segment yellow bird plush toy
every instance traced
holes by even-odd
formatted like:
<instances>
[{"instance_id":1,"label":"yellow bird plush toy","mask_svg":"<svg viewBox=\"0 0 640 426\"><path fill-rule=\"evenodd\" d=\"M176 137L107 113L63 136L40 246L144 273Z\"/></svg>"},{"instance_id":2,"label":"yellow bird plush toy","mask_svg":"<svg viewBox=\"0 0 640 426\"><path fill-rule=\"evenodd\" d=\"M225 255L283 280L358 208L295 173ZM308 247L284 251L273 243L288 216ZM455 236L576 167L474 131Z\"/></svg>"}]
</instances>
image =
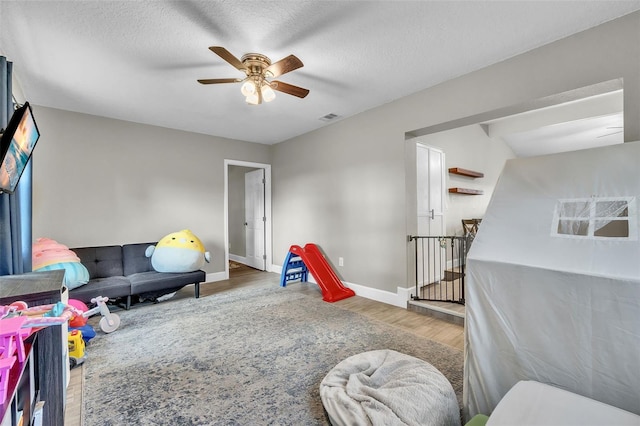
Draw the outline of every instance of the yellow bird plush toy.
<instances>
[{"instance_id":1,"label":"yellow bird plush toy","mask_svg":"<svg viewBox=\"0 0 640 426\"><path fill-rule=\"evenodd\" d=\"M210 263L210 253L206 251L200 239L193 234L190 230L186 229L181 231L168 234L159 241L156 246L149 246L145 252L146 257L151 257L151 262L154 269L159 272L173 272L175 273L195 271L203 268L205 261Z\"/></svg>"}]
</instances>

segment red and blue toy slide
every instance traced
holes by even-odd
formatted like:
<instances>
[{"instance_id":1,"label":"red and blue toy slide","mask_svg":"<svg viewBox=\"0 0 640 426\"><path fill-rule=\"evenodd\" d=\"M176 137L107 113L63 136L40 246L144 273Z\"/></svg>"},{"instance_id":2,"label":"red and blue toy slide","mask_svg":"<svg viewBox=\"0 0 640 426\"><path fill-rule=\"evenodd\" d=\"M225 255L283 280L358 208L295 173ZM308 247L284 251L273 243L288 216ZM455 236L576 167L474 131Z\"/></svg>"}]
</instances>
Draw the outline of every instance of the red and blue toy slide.
<instances>
[{"instance_id":1,"label":"red and blue toy slide","mask_svg":"<svg viewBox=\"0 0 640 426\"><path fill-rule=\"evenodd\" d=\"M280 286L285 287L287 282L298 279L303 282L307 282L308 272L312 274L321 290L323 295L323 300L327 302L335 302L355 295L354 291L344 286L342 282L333 270L318 247L314 243L309 243L302 247L295 245L291 246L286 258L283 266Z\"/></svg>"}]
</instances>

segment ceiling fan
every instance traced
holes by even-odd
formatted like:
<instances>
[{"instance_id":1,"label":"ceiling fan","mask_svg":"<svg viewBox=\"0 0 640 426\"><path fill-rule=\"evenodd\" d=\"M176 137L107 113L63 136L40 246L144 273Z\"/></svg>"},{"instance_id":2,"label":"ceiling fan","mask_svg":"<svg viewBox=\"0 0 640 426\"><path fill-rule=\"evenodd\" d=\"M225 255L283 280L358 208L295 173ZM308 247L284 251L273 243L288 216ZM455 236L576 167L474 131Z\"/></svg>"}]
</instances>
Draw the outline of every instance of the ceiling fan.
<instances>
[{"instance_id":1,"label":"ceiling fan","mask_svg":"<svg viewBox=\"0 0 640 426\"><path fill-rule=\"evenodd\" d=\"M308 95L310 90L272 79L302 67L303 63L294 55L290 55L274 63L266 56L258 53L246 53L240 60L223 47L219 46L212 46L208 48L237 69L246 73L246 78L201 79L197 80L200 84L242 83L241 92L245 97L248 104L257 105L263 102L269 102L275 98L274 90L302 98Z\"/></svg>"}]
</instances>

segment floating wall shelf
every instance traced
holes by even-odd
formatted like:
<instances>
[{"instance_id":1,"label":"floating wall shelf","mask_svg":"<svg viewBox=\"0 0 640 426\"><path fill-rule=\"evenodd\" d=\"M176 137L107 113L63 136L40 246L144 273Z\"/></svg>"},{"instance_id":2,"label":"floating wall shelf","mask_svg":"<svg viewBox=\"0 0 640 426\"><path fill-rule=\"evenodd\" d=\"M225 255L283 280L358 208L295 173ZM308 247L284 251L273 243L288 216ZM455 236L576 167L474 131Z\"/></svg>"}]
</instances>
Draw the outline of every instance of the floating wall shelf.
<instances>
[{"instance_id":1,"label":"floating wall shelf","mask_svg":"<svg viewBox=\"0 0 640 426\"><path fill-rule=\"evenodd\" d=\"M483 194L483 190L470 189L466 188L459 188L455 187L457 188L449 188L449 193L463 194L466 195L481 195Z\"/></svg>"},{"instance_id":2,"label":"floating wall shelf","mask_svg":"<svg viewBox=\"0 0 640 426\"><path fill-rule=\"evenodd\" d=\"M448 169L449 173L476 178L480 178L485 177L483 173L465 169L461 168L450 168Z\"/></svg>"}]
</instances>

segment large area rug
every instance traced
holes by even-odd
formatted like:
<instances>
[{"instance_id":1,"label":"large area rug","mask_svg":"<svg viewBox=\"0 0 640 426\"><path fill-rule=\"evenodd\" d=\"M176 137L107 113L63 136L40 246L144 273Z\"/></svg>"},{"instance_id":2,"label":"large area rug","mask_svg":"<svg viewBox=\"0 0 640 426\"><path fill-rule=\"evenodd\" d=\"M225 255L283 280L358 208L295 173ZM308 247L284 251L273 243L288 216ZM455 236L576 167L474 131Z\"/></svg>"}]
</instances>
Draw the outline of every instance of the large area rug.
<instances>
[{"instance_id":1,"label":"large area rug","mask_svg":"<svg viewBox=\"0 0 640 426\"><path fill-rule=\"evenodd\" d=\"M320 382L331 368L348 356L375 349L391 349L423 359L438 368L451 382L460 402L462 394L463 355L461 351L395 328L323 301L318 296L296 291L295 286L308 285L296 283L283 288L272 285L250 289L241 289L196 299L169 300L155 305L142 306L119 312L121 323L119 330L107 335L100 331L87 347L87 359L84 366L83 409L84 424L88 426L106 425L328 425L319 394Z\"/></svg>"}]
</instances>

